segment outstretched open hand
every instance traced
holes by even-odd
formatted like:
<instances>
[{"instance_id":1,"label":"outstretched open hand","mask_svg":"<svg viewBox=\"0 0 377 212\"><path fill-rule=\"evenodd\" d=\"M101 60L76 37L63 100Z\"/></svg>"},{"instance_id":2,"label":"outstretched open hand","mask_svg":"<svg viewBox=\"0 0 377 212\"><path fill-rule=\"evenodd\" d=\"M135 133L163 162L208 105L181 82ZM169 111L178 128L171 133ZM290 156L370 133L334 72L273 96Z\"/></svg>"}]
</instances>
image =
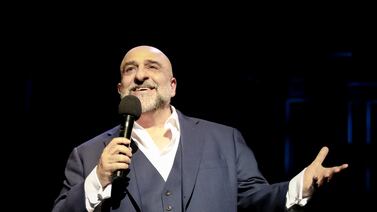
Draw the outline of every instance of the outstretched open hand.
<instances>
[{"instance_id":1,"label":"outstretched open hand","mask_svg":"<svg viewBox=\"0 0 377 212\"><path fill-rule=\"evenodd\" d=\"M307 197L312 195L314 191L314 189L319 187L323 185L325 183L330 181L334 174L338 173L344 169L348 168L348 164L343 164L339 166L327 167L323 167L322 164L327 155L329 151L328 147L322 147L320 151L314 160L306 169L304 174L303 191L303 197Z\"/></svg>"}]
</instances>

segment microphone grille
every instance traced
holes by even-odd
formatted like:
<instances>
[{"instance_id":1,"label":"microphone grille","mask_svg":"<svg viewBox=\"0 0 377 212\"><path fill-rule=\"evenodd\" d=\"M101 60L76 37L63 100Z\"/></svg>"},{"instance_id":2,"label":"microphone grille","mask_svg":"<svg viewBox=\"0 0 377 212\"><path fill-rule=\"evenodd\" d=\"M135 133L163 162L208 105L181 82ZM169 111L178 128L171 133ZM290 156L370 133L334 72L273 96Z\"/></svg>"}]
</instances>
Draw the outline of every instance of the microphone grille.
<instances>
[{"instance_id":1,"label":"microphone grille","mask_svg":"<svg viewBox=\"0 0 377 212\"><path fill-rule=\"evenodd\" d=\"M129 115L134 116L135 120L137 120L140 116L142 111L141 107L141 103L139 99L136 96L132 95L127 95L121 99L119 106L119 110L118 110L120 115L124 115L125 114Z\"/></svg>"}]
</instances>

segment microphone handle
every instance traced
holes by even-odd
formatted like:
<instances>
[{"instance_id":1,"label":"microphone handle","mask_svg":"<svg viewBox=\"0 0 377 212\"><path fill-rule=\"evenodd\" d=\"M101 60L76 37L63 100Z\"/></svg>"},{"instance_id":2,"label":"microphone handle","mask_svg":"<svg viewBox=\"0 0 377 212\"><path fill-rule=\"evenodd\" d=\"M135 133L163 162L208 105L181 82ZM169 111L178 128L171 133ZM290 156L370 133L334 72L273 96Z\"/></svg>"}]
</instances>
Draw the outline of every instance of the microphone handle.
<instances>
[{"instance_id":1,"label":"microphone handle","mask_svg":"<svg viewBox=\"0 0 377 212\"><path fill-rule=\"evenodd\" d=\"M132 138L131 137L132 129L133 129L133 125L135 120L134 116L133 116L126 114L124 114L122 120L125 122L121 124L120 130L119 137L124 137L128 139ZM123 169L115 171L117 172L115 177L121 177L125 175L125 171L127 171ZM126 147L130 147L130 143L129 145Z\"/></svg>"}]
</instances>

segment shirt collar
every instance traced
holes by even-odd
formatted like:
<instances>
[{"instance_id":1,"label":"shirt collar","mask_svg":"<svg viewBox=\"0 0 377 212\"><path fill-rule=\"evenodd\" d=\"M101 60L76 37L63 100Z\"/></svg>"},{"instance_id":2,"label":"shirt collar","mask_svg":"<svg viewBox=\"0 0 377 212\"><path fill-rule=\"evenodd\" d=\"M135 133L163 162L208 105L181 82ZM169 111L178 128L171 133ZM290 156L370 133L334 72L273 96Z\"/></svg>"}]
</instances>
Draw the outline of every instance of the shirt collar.
<instances>
[{"instance_id":1,"label":"shirt collar","mask_svg":"<svg viewBox=\"0 0 377 212\"><path fill-rule=\"evenodd\" d=\"M172 113L166 121L164 127L167 128L173 128L179 132L180 132L180 128L178 115L176 110L174 106L170 106L172 111Z\"/></svg>"},{"instance_id":2,"label":"shirt collar","mask_svg":"<svg viewBox=\"0 0 377 212\"><path fill-rule=\"evenodd\" d=\"M180 128L178 114L174 106L170 106L172 113L165 122L164 127L167 128L173 128L179 132L180 130ZM144 130L144 128L136 122L135 121L133 128L137 130Z\"/></svg>"},{"instance_id":3,"label":"shirt collar","mask_svg":"<svg viewBox=\"0 0 377 212\"><path fill-rule=\"evenodd\" d=\"M170 106L171 108L172 113L165 122L164 127L165 129L169 129L171 131L172 135L171 143L169 144L167 149L177 144L177 140L179 140L180 134L180 128L178 114L174 106ZM148 149L154 149L154 145L153 142L148 135L148 134L142 126L135 122L133 128L131 137L135 141L138 146L141 145L145 148Z\"/></svg>"}]
</instances>

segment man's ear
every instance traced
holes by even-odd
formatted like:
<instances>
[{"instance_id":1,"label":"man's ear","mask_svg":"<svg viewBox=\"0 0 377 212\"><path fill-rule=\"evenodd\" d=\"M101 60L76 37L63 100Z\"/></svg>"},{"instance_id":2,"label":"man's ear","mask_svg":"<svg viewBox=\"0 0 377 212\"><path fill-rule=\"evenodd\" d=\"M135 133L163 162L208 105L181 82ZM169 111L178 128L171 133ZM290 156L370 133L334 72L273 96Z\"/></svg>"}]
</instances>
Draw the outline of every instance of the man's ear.
<instances>
[{"instance_id":1,"label":"man's ear","mask_svg":"<svg viewBox=\"0 0 377 212\"><path fill-rule=\"evenodd\" d=\"M176 92L177 82L176 78L172 77L170 81L170 85L172 90L172 94L171 94L173 98L175 96Z\"/></svg>"},{"instance_id":2,"label":"man's ear","mask_svg":"<svg viewBox=\"0 0 377 212\"><path fill-rule=\"evenodd\" d=\"M119 94L122 94L121 89L122 91L122 84L120 83L117 84L117 89Z\"/></svg>"}]
</instances>

